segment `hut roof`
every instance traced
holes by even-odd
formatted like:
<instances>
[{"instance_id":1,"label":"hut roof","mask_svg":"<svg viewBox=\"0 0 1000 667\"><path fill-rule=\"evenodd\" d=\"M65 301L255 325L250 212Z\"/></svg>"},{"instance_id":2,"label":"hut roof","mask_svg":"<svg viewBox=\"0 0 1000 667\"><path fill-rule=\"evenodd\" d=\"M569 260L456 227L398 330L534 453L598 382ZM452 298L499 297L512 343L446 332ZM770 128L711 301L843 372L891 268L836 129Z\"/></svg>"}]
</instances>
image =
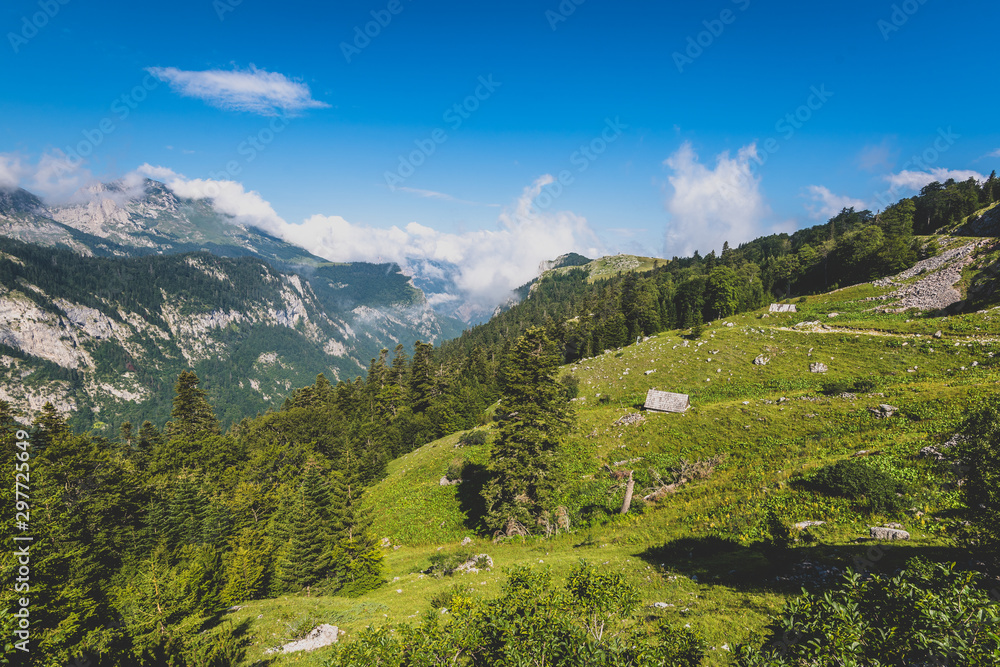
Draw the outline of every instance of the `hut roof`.
<instances>
[{"instance_id":1,"label":"hut roof","mask_svg":"<svg viewBox=\"0 0 1000 667\"><path fill-rule=\"evenodd\" d=\"M647 395L644 409L661 412L684 413L690 406L689 395L683 394L673 393L649 389Z\"/></svg>"}]
</instances>

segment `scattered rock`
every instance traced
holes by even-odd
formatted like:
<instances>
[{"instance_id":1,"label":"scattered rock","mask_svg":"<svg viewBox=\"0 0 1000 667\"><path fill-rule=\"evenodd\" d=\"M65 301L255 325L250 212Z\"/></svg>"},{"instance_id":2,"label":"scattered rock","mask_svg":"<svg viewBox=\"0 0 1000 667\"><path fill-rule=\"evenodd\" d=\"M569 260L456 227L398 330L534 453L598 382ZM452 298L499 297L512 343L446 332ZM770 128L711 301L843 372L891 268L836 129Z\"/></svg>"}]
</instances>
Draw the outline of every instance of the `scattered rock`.
<instances>
[{"instance_id":1,"label":"scattered rock","mask_svg":"<svg viewBox=\"0 0 1000 667\"><path fill-rule=\"evenodd\" d=\"M611 425L616 426L625 426L633 424L640 424L645 422L646 420L642 413L634 412L636 413L628 413L617 420Z\"/></svg>"},{"instance_id":2,"label":"scattered rock","mask_svg":"<svg viewBox=\"0 0 1000 667\"><path fill-rule=\"evenodd\" d=\"M311 651L334 644L338 641L340 631L336 626L325 624L321 624L309 632L305 638L285 644L280 647L267 649L264 653L290 653L300 651Z\"/></svg>"},{"instance_id":3,"label":"scattered rock","mask_svg":"<svg viewBox=\"0 0 1000 667\"><path fill-rule=\"evenodd\" d=\"M943 333L940 329L933 334L933 337L937 339L941 339L943 337Z\"/></svg>"},{"instance_id":4,"label":"scattered rock","mask_svg":"<svg viewBox=\"0 0 1000 667\"><path fill-rule=\"evenodd\" d=\"M885 527L870 527L870 535L873 539L885 541L910 540L910 534L903 530Z\"/></svg>"},{"instance_id":5,"label":"scattered rock","mask_svg":"<svg viewBox=\"0 0 1000 667\"><path fill-rule=\"evenodd\" d=\"M815 373L824 373L828 371L828 366L821 362L809 363L809 368L810 372Z\"/></svg>"},{"instance_id":6,"label":"scattered rock","mask_svg":"<svg viewBox=\"0 0 1000 667\"><path fill-rule=\"evenodd\" d=\"M472 539L469 537L465 537L462 541L460 545L465 546L472 543Z\"/></svg>"},{"instance_id":7,"label":"scattered rock","mask_svg":"<svg viewBox=\"0 0 1000 667\"><path fill-rule=\"evenodd\" d=\"M828 318L834 318L839 316L839 313L835 312L832 312L827 315Z\"/></svg>"},{"instance_id":8,"label":"scattered rock","mask_svg":"<svg viewBox=\"0 0 1000 667\"><path fill-rule=\"evenodd\" d=\"M468 560L462 563L455 568L455 572L476 574L482 570L492 570L494 566L493 559L488 555L484 553L473 556Z\"/></svg>"},{"instance_id":9,"label":"scattered rock","mask_svg":"<svg viewBox=\"0 0 1000 667\"><path fill-rule=\"evenodd\" d=\"M802 521L793 525L798 530L804 530L811 527L816 526L824 525L826 523L823 521Z\"/></svg>"},{"instance_id":10,"label":"scattered rock","mask_svg":"<svg viewBox=\"0 0 1000 667\"><path fill-rule=\"evenodd\" d=\"M386 548L387 548L391 546L391 542L390 538L386 537L383 537L381 541L381 547Z\"/></svg>"},{"instance_id":11,"label":"scattered rock","mask_svg":"<svg viewBox=\"0 0 1000 667\"><path fill-rule=\"evenodd\" d=\"M657 608L672 608L676 606L674 605L669 603L661 602L655 602L657 603L653 603L652 607Z\"/></svg>"},{"instance_id":12,"label":"scattered rock","mask_svg":"<svg viewBox=\"0 0 1000 667\"><path fill-rule=\"evenodd\" d=\"M869 411L878 419L890 418L898 411L897 407L886 404L881 404L877 407L869 408Z\"/></svg>"},{"instance_id":13,"label":"scattered rock","mask_svg":"<svg viewBox=\"0 0 1000 667\"><path fill-rule=\"evenodd\" d=\"M441 486L448 486L460 484L461 480L449 480L448 476L444 476L440 479L439 484Z\"/></svg>"},{"instance_id":14,"label":"scattered rock","mask_svg":"<svg viewBox=\"0 0 1000 667\"><path fill-rule=\"evenodd\" d=\"M771 359L763 355L760 355L754 359L753 364L760 366L764 366L768 364Z\"/></svg>"},{"instance_id":15,"label":"scattered rock","mask_svg":"<svg viewBox=\"0 0 1000 667\"><path fill-rule=\"evenodd\" d=\"M645 375L647 375L647 376L652 374L655 373L655 370L647 370L649 371L645 371Z\"/></svg>"}]
</instances>

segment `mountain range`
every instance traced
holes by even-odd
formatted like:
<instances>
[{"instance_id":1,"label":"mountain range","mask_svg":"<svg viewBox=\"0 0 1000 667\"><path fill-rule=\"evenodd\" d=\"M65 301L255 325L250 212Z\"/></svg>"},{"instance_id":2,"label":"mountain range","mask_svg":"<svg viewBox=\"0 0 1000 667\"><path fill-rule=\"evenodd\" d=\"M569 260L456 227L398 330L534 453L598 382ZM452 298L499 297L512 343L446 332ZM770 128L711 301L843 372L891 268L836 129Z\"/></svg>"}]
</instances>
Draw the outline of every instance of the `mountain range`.
<instances>
[{"instance_id":1,"label":"mountain range","mask_svg":"<svg viewBox=\"0 0 1000 667\"><path fill-rule=\"evenodd\" d=\"M0 396L21 410L35 411L49 400L82 423L94 421L112 426L127 420L166 419L171 387L167 380L189 366L198 370L206 388L233 417L270 408L293 387L309 383L322 371L332 380L356 378L382 348L411 347L416 340L433 343L458 335L464 323L434 312L423 292L394 264L334 263L217 212L207 200L182 199L159 182L147 180L91 185L75 204L48 205L25 189L0 190Z\"/></svg>"}]
</instances>

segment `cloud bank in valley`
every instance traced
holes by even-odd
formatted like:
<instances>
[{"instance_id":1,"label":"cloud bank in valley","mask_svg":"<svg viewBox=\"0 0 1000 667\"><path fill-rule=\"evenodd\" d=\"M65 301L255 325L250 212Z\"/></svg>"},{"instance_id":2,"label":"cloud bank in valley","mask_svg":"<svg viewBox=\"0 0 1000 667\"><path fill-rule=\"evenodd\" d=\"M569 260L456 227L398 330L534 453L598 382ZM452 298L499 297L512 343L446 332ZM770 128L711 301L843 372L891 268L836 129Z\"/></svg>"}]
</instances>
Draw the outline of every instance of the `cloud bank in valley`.
<instances>
[{"instance_id":1,"label":"cloud bank in valley","mask_svg":"<svg viewBox=\"0 0 1000 667\"><path fill-rule=\"evenodd\" d=\"M473 230L461 234L442 232L416 222L384 228L355 224L339 216L313 215L299 224L290 223L281 218L259 193L247 190L238 182L187 178L163 167L144 165L137 172L162 181L179 197L210 200L215 209L239 223L254 226L331 261L395 262L408 272L422 278L450 282L452 289L435 297L438 302L452 301L481 309L488 309L503 301L512 290L536 277L540 263L564 252L577 252L590 256L601 254L601 243L585 219L571 212L539 212L531 207L532 200L554 179L546 174L524 189L514 204L501 210L496 229Z\"/></svg>"}]
</instances>

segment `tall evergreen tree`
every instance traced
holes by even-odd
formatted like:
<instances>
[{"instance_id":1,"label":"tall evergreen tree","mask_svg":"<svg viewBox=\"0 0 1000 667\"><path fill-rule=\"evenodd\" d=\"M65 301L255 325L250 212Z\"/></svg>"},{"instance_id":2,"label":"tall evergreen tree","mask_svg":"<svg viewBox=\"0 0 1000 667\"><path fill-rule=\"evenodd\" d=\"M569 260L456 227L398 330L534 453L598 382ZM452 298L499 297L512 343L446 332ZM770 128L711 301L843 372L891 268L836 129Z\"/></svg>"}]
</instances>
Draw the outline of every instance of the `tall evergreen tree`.
<instances>
[{"instance_id":1,"label":"tall evergreen tree","mask_svg":"<svg viewBox=\"0 0 1000 667\"><path fill-rule=\"evenodd\" d=\"M504 368L504 394L499 408L500 426L491 454L490 479L482 492L487 508L486 524L491 531L503 531L518 524L524 529L532 529L536 515L540 514L556 482L558 463L557 455L561 436L568 431L572 417L563 389L553 376L560 362L560 355L555 345L540 328L531 327L515 344Z\"/></svg>"},{"instance_id":2,"label":"tall evergreen tree","mask_svg":"<svg viewBox=\"0 0 1000 667\"><path fill-rule=\"evenodd\" d=\"M198 387L200 381L194 371L183 371L179 376L175 386L175 395L171 415L173 420L167 424L167 437L183 436L190 439L197 439L207 436L220 434L219 422L213 410L206 397L208 393Z\"/></svg>"},{"instance_id":3,"label":"tall evergreen tree","mask_svg":"<svg viewBox=\"0 0 1000 667\"><path fill-rule=\"evenodd\" d=\"M289 537L281 564L279 578L283 588L292 591L315 585L327 578L330 573L330 554L333 546L330 522L327 511L330 500L329 489L317 464L309 462L301 482L289 528Z\"/></svg>"}]
</instances>

